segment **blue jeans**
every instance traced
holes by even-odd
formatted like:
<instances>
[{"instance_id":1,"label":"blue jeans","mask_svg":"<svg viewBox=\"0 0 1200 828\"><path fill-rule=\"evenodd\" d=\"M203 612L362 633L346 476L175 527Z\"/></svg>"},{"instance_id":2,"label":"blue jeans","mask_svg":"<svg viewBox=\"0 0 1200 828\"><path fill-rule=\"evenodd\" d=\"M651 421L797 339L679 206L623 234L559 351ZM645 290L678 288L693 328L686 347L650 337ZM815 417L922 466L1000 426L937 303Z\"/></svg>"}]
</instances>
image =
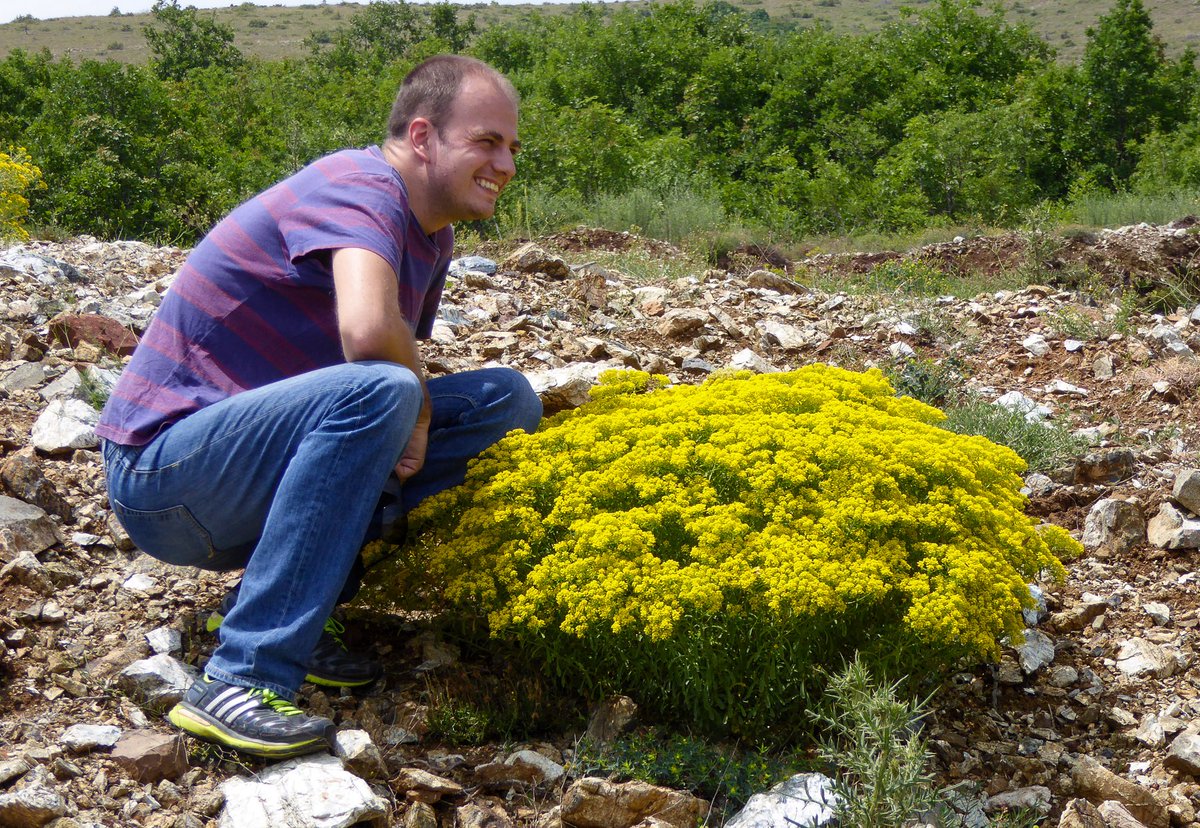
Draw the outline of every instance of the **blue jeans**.
<instances>
[{"instance_id":1,"label":"blue jeans","mask_svg":"<svg viewBox=\"0 0 1200 828\"><path fill-rule=\"evenodd\" d=\"M379 495L407 443L422 402L420 382L408 368L390 362L358 362L324 368L230 397L176 422L145 446L103 445L110 506L140 549L164 562L213 570L244 569L239 598L220 628L220 644L205 669L209 676L235 685L266 688L291 700L307 672L307 661L335 604L350 579ZM463 481L467 462L513 429L535 430L541 416L541 404L522 374L496 367L428 380L432 404L430 441L423 469L403 485L405 508Z\"/></svg>"}]
</instances>

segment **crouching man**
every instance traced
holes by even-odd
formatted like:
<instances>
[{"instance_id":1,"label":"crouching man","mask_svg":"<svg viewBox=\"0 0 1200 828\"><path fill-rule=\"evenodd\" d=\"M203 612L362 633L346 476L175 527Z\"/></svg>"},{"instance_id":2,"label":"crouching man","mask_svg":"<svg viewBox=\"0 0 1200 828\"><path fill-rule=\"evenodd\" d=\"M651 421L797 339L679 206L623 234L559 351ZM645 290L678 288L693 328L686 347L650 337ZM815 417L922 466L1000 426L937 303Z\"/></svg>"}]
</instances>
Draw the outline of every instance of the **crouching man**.
<instances>
[{"instance_id":1,"label":"crouching man","mask_svg":"<svg viewBox=\"0 0 1200 828\"><path fill-rule=\"evenodd\" d=\"M514 429L534 430L542 414L539 400L519 372L489 368L426 380L417 343L431 332L453 246L452 222L491 217L500 194L515 173L518 98L510 83L485 63L459 56L438 56L412 70L397 93L383 145L326 156L235 209L197 245L176 278L105 408L99 425L111 507L138 547L163 562L212 570L245 569L239 587L224 600L219 615L219 644L200 679L168 716L175 725L196 736L260 757L286 757L325 749L335 728L331 720L306 714L293 703L303 680L334 686L365 686L381 675L378 663L344 649L333 608L355 595L362 570L359 554L386 486L400 480L403 509L463 480L467 461Z\"/></svg>"}]
</instances>

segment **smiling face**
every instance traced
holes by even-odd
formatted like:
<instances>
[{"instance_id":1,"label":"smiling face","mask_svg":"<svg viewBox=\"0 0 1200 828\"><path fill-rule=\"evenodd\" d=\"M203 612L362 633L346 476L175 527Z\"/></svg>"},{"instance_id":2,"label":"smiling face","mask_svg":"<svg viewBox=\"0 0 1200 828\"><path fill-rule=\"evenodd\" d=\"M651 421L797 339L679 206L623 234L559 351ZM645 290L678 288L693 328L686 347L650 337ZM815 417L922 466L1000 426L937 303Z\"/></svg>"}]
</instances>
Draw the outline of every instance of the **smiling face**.
<instances>
[{"instance_id":1,"label":"smiling face","mask_svg":"<svg viewBox=\"0 0 1200 828\"><path fill-rule=\"evenodd\" d=\"M499 194L515 174L514 156L519 149L517 137L517 110L514 101L490 78L479 76L467 76L447 118L429 137L427 156L427 219L442 226L457 221L484 219L493 215Z\"/></svg>"}]
</instances>

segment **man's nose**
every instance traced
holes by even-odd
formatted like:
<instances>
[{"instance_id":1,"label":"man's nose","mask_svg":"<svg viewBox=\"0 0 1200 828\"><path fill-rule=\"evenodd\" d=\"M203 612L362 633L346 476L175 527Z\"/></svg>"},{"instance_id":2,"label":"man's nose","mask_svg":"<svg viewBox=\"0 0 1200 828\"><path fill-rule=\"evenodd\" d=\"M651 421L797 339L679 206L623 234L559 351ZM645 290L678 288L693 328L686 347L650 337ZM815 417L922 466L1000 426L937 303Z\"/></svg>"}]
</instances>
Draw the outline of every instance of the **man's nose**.
<instances>
[{"instance_id":1,"label":"man's nose","mask_svg":"<svg viewBox=\"0 0 1200 828\"><path fill-rule=\"evenodd\" d=\"M506 147L501 147L496 154L494 165L498 171L510 178L514 176L516 172L515 159L511 150Z\"/></svg>"}]
</instances>

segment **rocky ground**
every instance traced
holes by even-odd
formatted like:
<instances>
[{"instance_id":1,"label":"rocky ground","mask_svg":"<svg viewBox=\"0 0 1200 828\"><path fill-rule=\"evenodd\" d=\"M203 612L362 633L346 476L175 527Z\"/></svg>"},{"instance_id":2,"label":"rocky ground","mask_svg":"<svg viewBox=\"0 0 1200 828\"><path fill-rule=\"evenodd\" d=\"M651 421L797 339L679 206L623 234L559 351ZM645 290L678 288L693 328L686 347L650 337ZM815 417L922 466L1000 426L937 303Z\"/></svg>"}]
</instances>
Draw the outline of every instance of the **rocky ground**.
<instances>
[{"instance_id":1,"label":"rocky ground","mask_svg":"<svg viewBox=\"0 0 1200 828\"><path fill-rule=\"evenodd\" d=\"M456 271L426 356L432 374L493 362L527 371L550 411L579 404L600 369L625 365L695 383L722 366L781 371L821 360L852 368L926 360L956 369L965 387L990 400L1006 398L1085 436L1092 446L1085 458L1028 478L1031 513L1074 531L1088 546L1063 585L1043 584L1046 611L1033 617L1027 643L995 665L964 672L936 699L928 730L939 780L954 787L966 824L980 826L1007 808L1030 807L1065 825L1192 825L1200 802L1200 683L1196 674L1200 541L1197 419L1200 396L1200 310L1186 304L1160 316L1139 312L1123 295L1196 296L1199 238L1187 220L1165 227L1140 226L1059 240L1032 235L963 239L899 255L818 256L790 263L774 251L743 248L681 278L646 282L625 273L616 254L683 260L671 246L624 234L579 230L519 250L485 251L502 265ZM107 511L91 404L102 398L186 251L83 239L0 250L0 632L0 825L241 826L441 825L627 828L651 818L684 827L706 810L706 803L669 790L580 778L569 762L580 732L559 732L527 744L446 745L428 734L430 677L445 674L473 681L493 667L470 661L415 619L371 618L359 641L387 663L387 678L363 695L305 692L305 704L336 719L343 730L338 759L264 768L181 739L162 716L214 643L202 628L232 576L166 568L134 551ZM870 283L882 264L915 260L995 284L971 299L816 289L815 285ZM592 719L593 737L618 728L629 712L623 702ZM1038 281L1014 290L1014 273Z\"/></svg>"}]
</instances>

